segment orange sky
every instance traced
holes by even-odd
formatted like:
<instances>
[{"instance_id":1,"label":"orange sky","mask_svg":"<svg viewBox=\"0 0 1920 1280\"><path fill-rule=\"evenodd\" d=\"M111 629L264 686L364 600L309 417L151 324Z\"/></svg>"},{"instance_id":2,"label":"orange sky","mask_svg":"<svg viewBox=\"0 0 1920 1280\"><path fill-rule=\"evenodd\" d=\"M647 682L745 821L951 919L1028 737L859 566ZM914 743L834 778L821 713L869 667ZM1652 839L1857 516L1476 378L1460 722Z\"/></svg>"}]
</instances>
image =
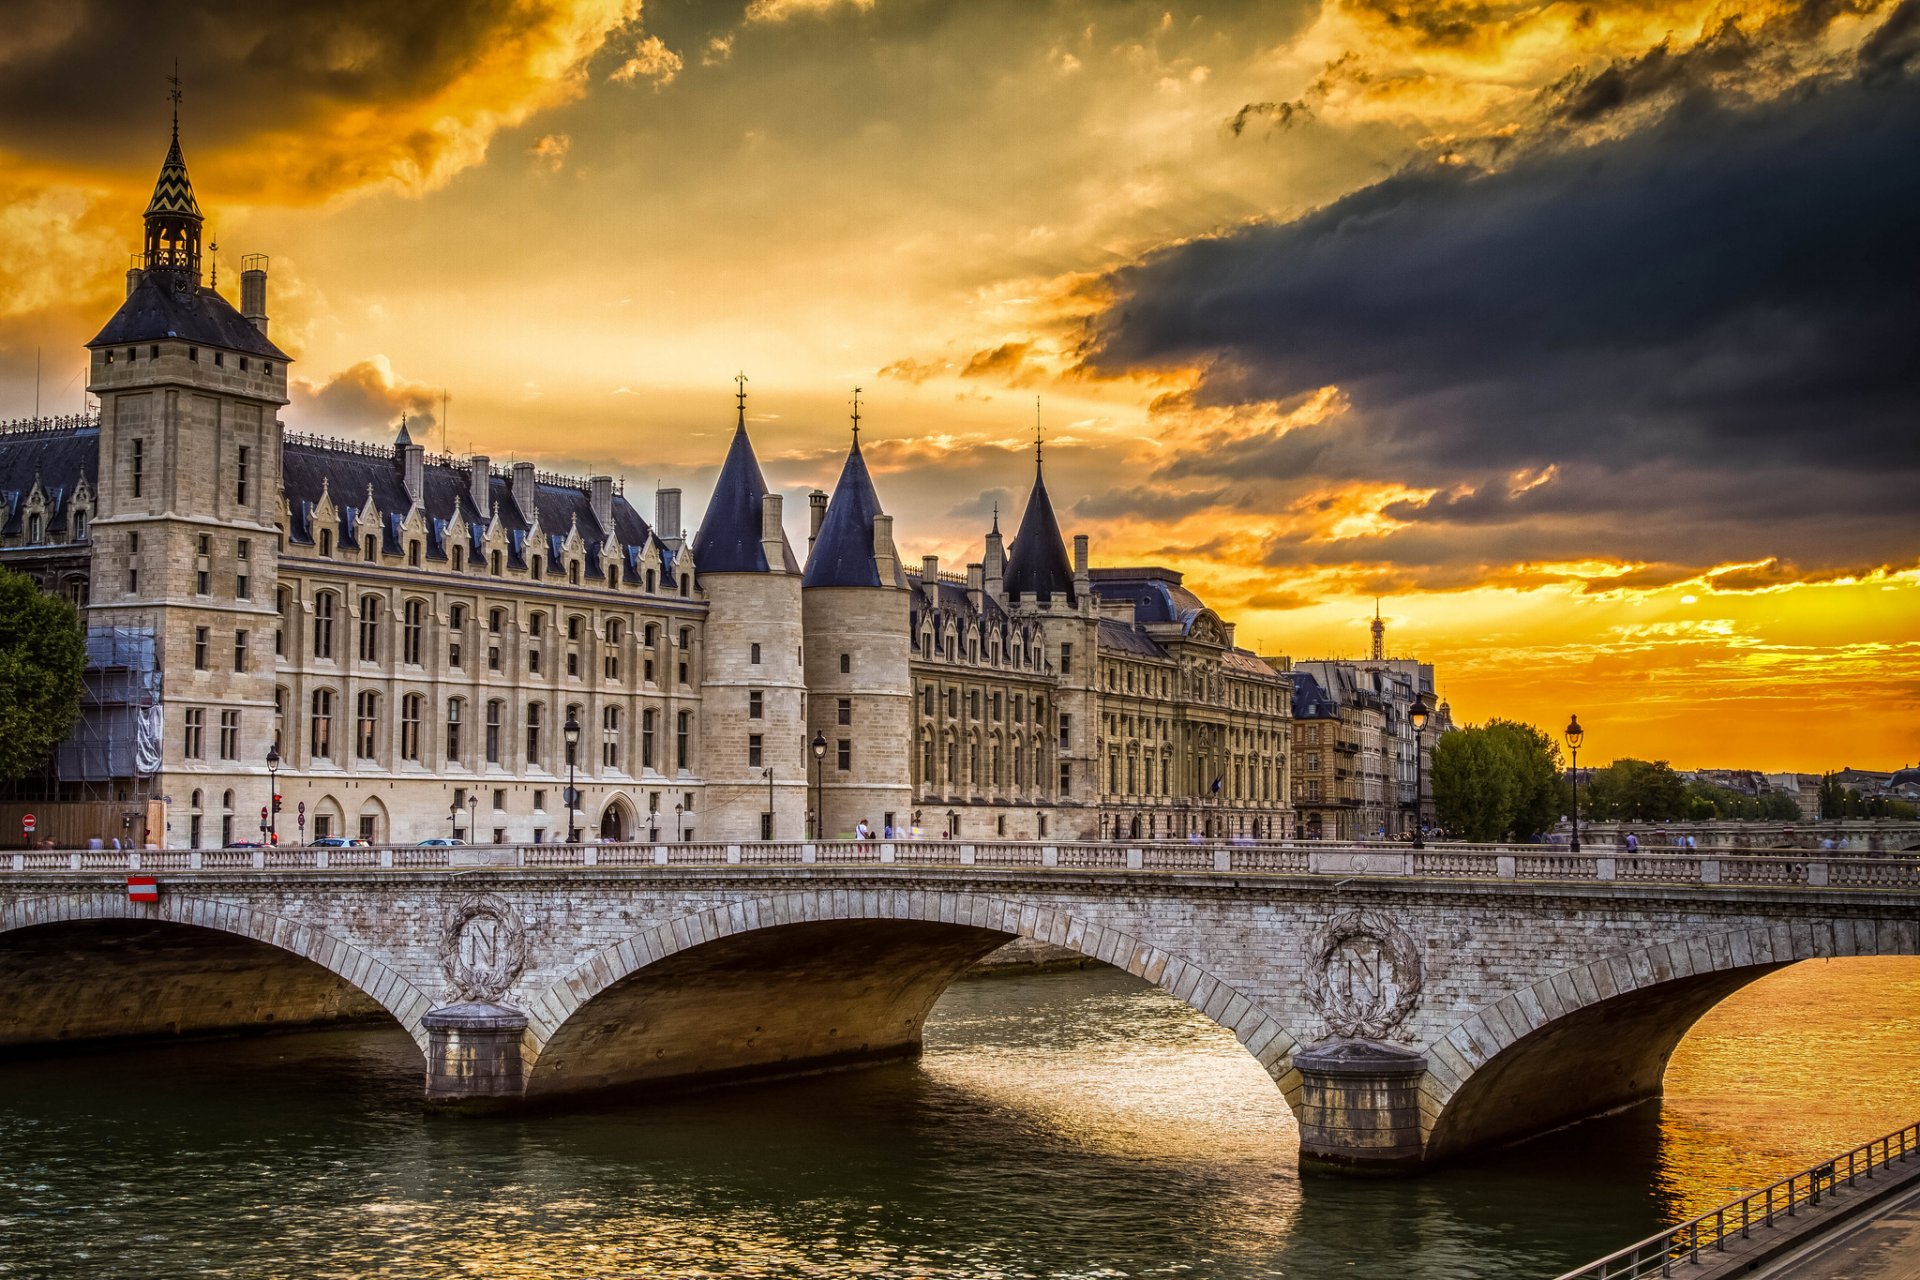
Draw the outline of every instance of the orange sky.
<instances>
[{"instance_id":1,"label":"orange sky","mask_svg":"<svg viewBox=\"0 0 1920 1280\"><path fill-rule=\"evenodd\" d=\"M1698 118L1726 118L1763 146L1874 78L1909 85L1912 2L1531 4L1352 0L1188 4L927 0L521 0L497 6L175 4L112 20L87 3L26 3L0 49L0 416L31 412L37 348L43 407L77 408L83 343L110 313L166 139L163 50L181 55L183 144L228 286L242 253L271 254L273 336L298 359L288 427L386 439L402 411L437 423L433 444L627 476L630 496L678 482L695 521L730 427L734 372L751 377L750 421L771 482L795 495L838 474L851 387L863 386L863 441L905 554L973 560L996 501L1010 529L1029 485L1036 396L1062 529L1092 535L1094 562L1176 566L1263 653L1359 656L1378 594L1392 650L1434 661L1457 718L1515 717L1555 729L1577 710L1596 762L1629 753L1694 766L1890 768L1920 757L1920 523L1885 495L1913 489L1913 445L1876 431L1890 401L1912 418L1911 385L1812 399L1759 378L1822 346L1870 347L1889 313L1812 283L1794 342L1727 341L1795 313L1799 295L1732 296L1798 258L1693 271L1720 237L1650 241L1639 217L1738 191L1738 172L1688 204L1660 167L1692 142ZM1608 332L1577 271L1631 315L1635 281L1687 280ZM1518 314L1506 295L1536 276L1547 302ZM1747 210L1793 226L1825 213ZM1395 217L1382 249L1350 247ZM1640 378L1662 394L1617 397Z\"/></svg>"}]
</instances>

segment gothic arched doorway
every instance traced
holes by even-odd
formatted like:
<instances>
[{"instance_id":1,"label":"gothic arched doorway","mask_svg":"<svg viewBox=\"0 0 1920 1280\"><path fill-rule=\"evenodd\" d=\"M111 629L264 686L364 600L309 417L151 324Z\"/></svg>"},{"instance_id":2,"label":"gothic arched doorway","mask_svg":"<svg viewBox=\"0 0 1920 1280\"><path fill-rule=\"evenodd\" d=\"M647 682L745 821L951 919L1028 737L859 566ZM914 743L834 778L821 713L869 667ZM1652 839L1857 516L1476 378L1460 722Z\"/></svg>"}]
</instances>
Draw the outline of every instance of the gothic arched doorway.
<instances>
[{"instance_id":1,"label":"gothic arched doorway","mask_svg":"<svg viewBox=\"0 0 1920 1280\"><path fill-rule=\"evenodd\" d=\"M604 841L624 842L632 838L631 830L632 826L630 811L624 801L617 798L610 801L603 811L599 825L599 838Z\"/></svg>"}]
</instances>

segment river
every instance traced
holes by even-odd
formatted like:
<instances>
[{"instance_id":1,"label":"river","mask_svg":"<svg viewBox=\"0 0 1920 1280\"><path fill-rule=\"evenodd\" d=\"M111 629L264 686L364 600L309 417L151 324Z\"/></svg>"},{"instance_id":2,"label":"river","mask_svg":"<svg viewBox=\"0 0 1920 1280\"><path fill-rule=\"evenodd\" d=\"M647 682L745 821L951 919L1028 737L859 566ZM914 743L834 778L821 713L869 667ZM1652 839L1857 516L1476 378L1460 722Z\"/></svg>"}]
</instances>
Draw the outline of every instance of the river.
<instances>
[{"instance_id":1,"label":"river","mask_svg":"<svg viewBox=\"0 0 1920 1280\"><path fill-rule=\"evenodd\" d=\"M398 1029L358 1028L0 1063L0 1277L170 1280L175 1277L605 1280L612 1277L925 1277L929 1280L1155 1277L1438 1280L1547 1277L1920 1114L1920 961L1863 959L1803 964L1755 983L1712 1012L1686 1040L1668 1072L1666 1100L1419 1179L1376 1181L1297 1177L1295 1123L1268 1079L1232 1037L1157 990L1110 969L961 981L939 1002L919 1062L568 1113L476 1120L423 1114L417 1050Z\"/></svg>"}]
</instances>

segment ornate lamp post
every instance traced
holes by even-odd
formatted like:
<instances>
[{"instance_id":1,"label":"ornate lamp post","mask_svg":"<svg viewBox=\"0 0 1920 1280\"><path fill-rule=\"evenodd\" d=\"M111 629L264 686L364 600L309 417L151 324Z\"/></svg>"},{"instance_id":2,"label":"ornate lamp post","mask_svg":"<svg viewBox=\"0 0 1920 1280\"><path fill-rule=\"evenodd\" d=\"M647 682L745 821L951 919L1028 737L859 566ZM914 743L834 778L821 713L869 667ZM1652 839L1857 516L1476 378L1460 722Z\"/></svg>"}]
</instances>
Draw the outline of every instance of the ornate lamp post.
<instances>
[{"instance_id":1,"label":"ornate lamp post","mask_svg":"<svg viewBox=\"0 0 1920 1280\"><path fill-rule=\"evenodd\" d=\"M563 729L569 773L569 783L566 796L568 808L568 843L579 843L579 834L575 822L578 794L575 787L577 754L577 748L582 732L574 711L570 707Z\"/></svg>"},{"instance_id":2,"label":"ornate lamp post","mask_svg":"<svg viewBox=\"0 0 1920 1280\"><path fill-rule=\"evenodd\" d=\"M477 792L470 791L467 802L469 813L468 839L469 843L477 843L476 837L477 829L477 813L478 803Z\"/></svg>"},{"instance_id":3,"label":"ornate lamp post","mask_svg":"<svg viewBox=\"0 0 1920 1280\"><path fill-rule=\"evenodd\" d=\"M676 803L674 807L676 822L675 843L684 842L683 806L681 803Z\"/></svg>"},{"instance_id":4,"label":"ornate lamp post","mask_svg":"<svg viewBox=\"0 0 1920 1280\"><path fill-rule=\"evenodd\" d=\"M828 744L823 731L817 729L809 745L814 761L814 824L813 837L816 841L824 839L824 822L821 771Z\"/></svg>"},{"instance_id":5,"label":"ornate lamp post","mask_svg":"<svg viewBox=\"0 0 1920 1280\"><path fill-rule=\"evenodd\" d=\"M1584 733L1574 713L1563 735L1571 753L1570 775L1572 788L1572 829L1570 845L1570 852L1579 852L1581 848L1578 820L1578 788L1577 753L1584 740Z\"/></svg>"},{"instance_id":6,"label":"ornate lamp post","mask_svg":"<svg viewBox=\"0 0 1920 1280\"><path fill-rule=\"evenodd\" d=\"M1429 717L1429 710L1423 698L1417 695L1409 711L1409 718L1415 737L1416 791L1414 809L1414 829L1412 846L1417 849L1425 847L1422 829L1423 771L1422 744L1421 739Z\"/></svg>"},{"instance_id":7,"label":"ornate lamp post","mask_svg":"<svg viewBox=\"0 0 1920 1280\"><path fill-rule=\"evenodd\" d=\"M277 788L277 772L280 766L281 758L276 744L270 744L265 760L270 782L269 829L268 844L277 844L277 813L279 806L279 794Z\"/></svg>"}]
</instances>

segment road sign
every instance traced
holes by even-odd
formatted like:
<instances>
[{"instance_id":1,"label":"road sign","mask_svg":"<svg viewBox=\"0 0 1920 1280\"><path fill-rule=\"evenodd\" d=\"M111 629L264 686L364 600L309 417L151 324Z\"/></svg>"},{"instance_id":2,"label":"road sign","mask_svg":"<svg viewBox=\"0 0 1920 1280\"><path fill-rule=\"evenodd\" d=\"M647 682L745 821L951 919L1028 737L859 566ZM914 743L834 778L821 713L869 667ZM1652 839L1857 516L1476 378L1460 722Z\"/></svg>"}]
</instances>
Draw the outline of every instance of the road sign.
<instances>
[{"instance_id":1,"label":"road sign","mask_svg":"<svg viewBox=\"0 0 1920 1280\"><path fill-rule=\"evenodd\" d=\"M158 902L159 892L156 880L151 876L128 876L127 881L127 892L129 900L140 902Z\"/></svg>"},{"instance_id":2,"label":"road sign","mask_svg":"<svg viewBox=\"0 0 1920 1280\"><path fill-rule=\"evenodd\" d=\"M29 835L33 834L36 828L36 816L30 813L24 815L22 819L22 826L23 834Z\"/></svg>"}]
</instances>

